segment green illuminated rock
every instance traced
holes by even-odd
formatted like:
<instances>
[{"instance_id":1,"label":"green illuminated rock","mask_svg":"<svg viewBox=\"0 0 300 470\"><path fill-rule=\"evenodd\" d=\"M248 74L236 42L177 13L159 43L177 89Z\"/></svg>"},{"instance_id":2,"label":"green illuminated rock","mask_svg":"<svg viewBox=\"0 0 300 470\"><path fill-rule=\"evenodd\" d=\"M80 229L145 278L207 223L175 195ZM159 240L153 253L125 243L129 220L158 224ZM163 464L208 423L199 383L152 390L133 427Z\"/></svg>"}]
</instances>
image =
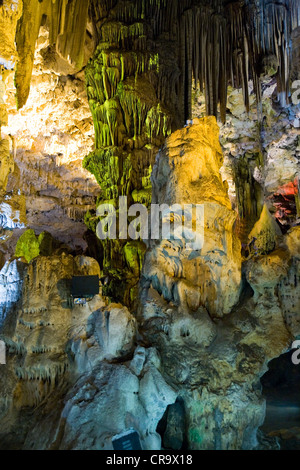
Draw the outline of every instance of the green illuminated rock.
<instances>
[{"instance_id":1,"label":"green illuminated rock","mask_svg":"<svg viewBox=\"0 0 300 470\"><path fill-rule=\"evenodd\" d=\"M25 258L28 263L33 259L40 255L40 245L38 239L35 234L34 230L30 229L23 234L19 239L16 246L15 255L17 258L21 257Z\"/></svg>"},{"instance_id":2,"label":"green illuminated rock","mask_svg":"<svg viewBox=\"0 0 300 470\"><path fill-rule=\"evenodd\" d=\"M19 239L16 246L15 253L16 258L24 258L29 263L35 258L39 256L50 256L54 250L57 246L57 242L53 238L48 232L43 232L38 236L36 236L34 230L30 229L23 233Z\"/></svg>"},{"instance_id":3,"label":"green illuminated rock","mask_svg":"<svg viewBox=\"0 0 300 470\"><path fill-rule=\"evenodd\" d=\"M99 44L95 53L86 68L86 87L95 129L95 151L85 158L83 166L93 173L102 190L98 203L118 200L119 196L128 196L128 204L141 203L150 206L152 189L150 178L156 154L167 136L184 120L184 109L178 95L182 93L176 85L179 76L178 61L178 49L171 40L164 37L161 30L157 41L153 41L153 34L149 25L157 15L158 7L164 8L166 2L157 0L149 2L127 2L128 15L130 11L130 25L126 19L118 3L105 11L106 21L98 23ZM141 241L107 240L103 242L103 266L111 278L118 280L115 272L123 271L123 280L128 286L125 296L130 301L134 298L143 258L144 246ZM85 219L87 226L95 232L98 218L89 212ZM119 295L120 291L116 284L115 295Z\"/></svg>"}]
</instances>

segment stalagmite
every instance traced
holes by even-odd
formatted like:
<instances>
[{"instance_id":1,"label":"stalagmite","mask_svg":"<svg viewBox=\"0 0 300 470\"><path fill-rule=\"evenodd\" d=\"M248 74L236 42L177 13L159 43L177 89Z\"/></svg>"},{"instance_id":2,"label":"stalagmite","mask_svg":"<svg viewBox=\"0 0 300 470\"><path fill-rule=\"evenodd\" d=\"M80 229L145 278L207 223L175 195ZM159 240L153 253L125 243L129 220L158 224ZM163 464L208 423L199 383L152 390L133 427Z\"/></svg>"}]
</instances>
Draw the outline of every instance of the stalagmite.
<instances>
[{"instance_id":1,"label":"stalagmite","mask_svg":"<svg viewBox=\"0 0 300 470\"><path fill-rule=\"evenodd\" d=\"M55 449L113 450L115 435L132 428L138 433L143 450L155 451L218 450L278 448L284 441L264 434L263 425L267 409L260 381L271 360L286 352L300 335L300 280L299 118L300 11L298 0L0 0L0 246L0 449ZM100 240L101 205L108 214L108 239ZM126 196L130 211L124 216L122 204L118 197Z\"/></svg>"}]
</instances>

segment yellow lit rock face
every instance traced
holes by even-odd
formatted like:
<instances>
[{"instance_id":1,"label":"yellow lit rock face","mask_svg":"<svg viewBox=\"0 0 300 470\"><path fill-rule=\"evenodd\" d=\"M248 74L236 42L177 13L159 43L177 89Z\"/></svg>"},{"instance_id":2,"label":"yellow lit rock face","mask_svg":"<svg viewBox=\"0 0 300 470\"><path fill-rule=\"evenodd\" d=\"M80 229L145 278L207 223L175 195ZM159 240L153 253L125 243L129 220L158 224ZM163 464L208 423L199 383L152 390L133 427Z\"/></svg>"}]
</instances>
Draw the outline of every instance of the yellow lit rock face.
<instances>
[{"instance_id":1,"label":"yellow lit rock face","mask_svg":"<svg viewBox=\"0 0 300 470\"><path fill-rule=\"evenodd\" d=\"M9 143L8 139L5 139L1 140L0 138L0 193L1 193L5 192L8 180L9 175L13 172L14 166L14 162L13 157L10 152Z\"/></svg>"},{"instance_id":2,"label":"yellow lit rock face","mask_svg":"<svg viewBox=\"0 0 300 470\"><path fill-rule=\"evenodd\" d=\"M159 158L158 164L154 170L153 178L154 190L153 198L158 198L155 187L159 192L159 196L160 200L168 204L178 203L187 204L191 203L195 204L210 203L220 204L231 211L231 206L225 185L222 181L220 171L223 161L222 150L219 141L219 127L214 117L208 117L206 118L193 120L193 124L188 126L173 133L166 141L163 152ZM165 177L168 181L163 185L160 180Z\"/></svg>"},{"instance_id":3,"label":"yellow lit rock face","mask_svg":"<svg viewBox=\"0 0 300 470\"><path fill-rule=\"evenodd\" d=\"M229 313L239 298L241 279L241 250L240 243L233 231L236 214L231 208L226 186L222 181L220 170L223 159L219 141L219 128L213 116L199 120L195 120L193 124L172 134L159 156L153 171L153 203L173 205L198 204L204 206L204 244L201 250L196 250L192 253L176 240L164 240L149 251L146 257L144 273L166 300L178 303L183 310L196 312L200 308L205 308L213 317L220 317Z\"/></svg>"},{"instance_id":4,"label":"yellow lit rock face","mask_svg":"<svg viewBox=\"0 0 300 470\"><path fill-rule=\"evenodd\" d=\"M1 211L7 220L2 226L4 230L3 237L10 238L10 247L0 244L0 251L14 251L16 236L10 228L21 228L19 222L39 233L45 230L51 232L54 237L74 247L81 246L85 249L87 243L82 239L86 228L83 220L86 212L95 208L97 195L101 191L93 175L82 167L83 158L93 149L94 133L93 123L86 96L83 72L73 75L74 69L71 65L66 69L64 64L56 64L57 54L51 56L55 64L49 58L50 40L48 28L41 27L36 45L30 92L26 105L20 111L16 109L15 95L16 91L13 79L13 70L0 84L0 121L2 142L0 141L0 183L3 191L8 177L8 183L6 187L5 200L0 199ZM6 114L7 122L3 122L1 113L2 105ZM18 218L19 205L22 209ZM11 214L14 220L8 220Z\"/></svg>"},{"instance_id":5,"label":"yellow lit rock face","mask_svg":"<svg viewBox=\"0 0 300 470\"><path fill-rule=\"evenodd\" d=\"M5 191L9 174L13 171L14 166L13 159L10 153L9 143L8 139L1 140L1 127L7 125L8 121L8 117L6 105L4 100L5 86L5 81L9 72L6 70L13 68L17 55L15 45L15 37L17 22L21 15L22 11L22 0L5 0L1 2L0 11L0 92L0 192Z\"/></svg>"},{"instance_id":6,"label":"yellow lit rock face","mask_svg":"<svg viewBox=\"0 0 300 470\"><path fill-rule=\"evenodd\" d=\"M33 2L30 0L23 0L23 13L19 23L16 38L16 42L19 58L16 74L17 105L19 109L24 106L29 95L31 78L33 67L35 46L43 19L47 16L50 32L50 45L56 44L56 50L62 57L66 59L79 70L83 67L84 57L85 36L86 32L89 2L82 0L78 0L75 2L67 2L64 0L45 0L42 2Z\"/></svg>"},{"instance_id":7,"label":"yellow lit rock face","mask_svg":"<svg viewBox=\"0 0 300 470\"><path fill-rule=\"evenodd\" d=\"M15 36L17 25L18 20L22 14L23 2L22 0L3 0L3 4L0 8L0 36L1 40L0 45L0 60L4 59L9 62L15 62L17 55L15 45Z\"/></svg>"}]
</instances>

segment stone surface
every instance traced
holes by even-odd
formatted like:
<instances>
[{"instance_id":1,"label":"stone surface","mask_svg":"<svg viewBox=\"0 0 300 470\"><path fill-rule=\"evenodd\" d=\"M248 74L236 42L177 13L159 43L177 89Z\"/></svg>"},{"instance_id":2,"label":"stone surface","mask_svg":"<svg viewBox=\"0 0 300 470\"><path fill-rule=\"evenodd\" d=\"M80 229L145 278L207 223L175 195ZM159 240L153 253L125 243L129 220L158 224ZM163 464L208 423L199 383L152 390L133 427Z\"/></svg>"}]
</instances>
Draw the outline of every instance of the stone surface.
<instances>
[{"instance_id":1,"label":"stone surface","mask_svg":"<svg viewBox=\"0 0 300 470\"><path fill-rule=\"evenodd\" d=\"M3 139L1 140L0 141L0 189L1 193L5 192L7 186L8 180L9 175L13 172L14 168L14 162L11 154L10 153L9 139ZM1 124L0 127L1 129Z\"/></svg>"},{"instance_id":2,"label":"stone surface","mask_svg":"<svg viewBox=\"0 0 300 470\"><path fill-rule=\"evenodd\" d=\"M83 374L89 370L92 372L95 367L105 360L121 360L131 353L133 349L136 335L136 322L134 318L127 309L127 308L117 304L112 304L107 307L94 312L89 318L87 324L83 329L84 333L79 332L78 337L73 339L72 346L72 351L75 355L78 371Z\"/></svg>"},{"instance_id":3,"label":"stone surface","mask_svg":"<svg viewBox=\"0 0 300 470\"><path fill-rule=\"evenodd\" d=\"M253 449L262 445L257 436L257 430L263 424L265 413L265 403L260 394L259 380L267 368L268 361L284 352L292 342L291 325L295 325L297 315L290 315L290 328L286 322L282 306L286 302L280 300L279 286L290 282L290 260L296 249L297 228L284 239L275 221L265 207L252 235L256 235L262 252L271 252L264 255L254 251L242 265L249 284L240 289L240 277L230 277L231 284L226 283L228 270L241 274L240 244L235 256L232 247L236 238L232 222L228 221L230 205L219 171L222 164L221 152L212 152L216 133L201 129L201 122L196 120L186 128L172 135L158 159L153 172L153 200L157 203L164 201L171 203L188 200L187 194L197 195L198 201L219 207L218 226L214 225L212 234L209 223L205 223L204 246L197 254L200 259L208 244L212 257L207 256L197 276L185 289L187 302L183 302L181 297L172 295L176 290L180 293L180 276L184 269L184 258L181 244L168 240L150 244L146 255L141 284L140 330L144 339L157 348L162 358L163 371L184 400L186 425L186 441L189 449ZM223 308L222 314L212 308L212 303L203 303L201 295L195 296L195 285L205 268L208 272L208 279L213 280L216 272L218 294L217 298ZM220 240L231 240L232 244L222 248L222 264L225 274L225 281L223 284L219 263L208 264L208 260L216 260ZM199 177L198 162L203 157L203 181ZM291 288L293 298L297 299L297 284ZM211 161L213 155L218 163L213 173ZM196 146L197 136L205 145L204 149ZM185 155L190 153L192 158L186 160L188 167L185 172ZM203 119L206 126L215 126L212 121ZM205 178L211 178L206 190ZM210 302L214 298L210 291L208 298ZM193 263L198 257L193 253ZM210 171L206 173L206 162ZM227 235L217 237L220 232ZM299 301L295 301L294 305L299 306ZM225 303L228 298L232 303Z\"/></svg>"},{"instance_id":4,"label":"stone surface","mask_svg":"<svg viewBox=\"0 0 300 470\"><path fill-rule=\"evenodd\" d=\"M215 118L204 118L177 132L167 139L165 146L157 158L152 177L153 185L153 203L170 205L179 204L183 210L185 204L197 204L203 207L203 221L196 227L197 236L201 236L203 231L203 245L200 250L189 248L185 233L179 234L178 239L163 240L157 243L153 242L151 251L146 255L143 273L145 282L149 282L168 302L172 301L185 311L197 312L199 308L204 307L211 317L221 317L229 312L239 299L241 280L241 266L240 243L232 229L237 215L232 211L226 188L221 177L222 155L218 137L219 130Z\"/></svg>"},{"instance_id":5,"label":"stone surface","mask_svg":"<svg viewBox=\"0 0 300 470\"><path fill-rule=\"evenodd\" d=\"M100 275L100 269L98 263L92 259L79 256L75 258L64 253L60 256L46 257L39 256L26 267L21 263L15 260L11 265L6 264L3 269L1 279L1 289L6 292L5 299L7 307L5 322L1 331L1 339L7 344L7 365L1 373L1 419L5 419L11 405L14 411L8 420L7 437L9 443L10 428L18 424L18 413L23 411L27 407L35 407L43 401L47 394L54 391L56 386L64 378L68 384L68 373L70 366L67 344L72 334L93 311L104 305L102 298L97 296L84 307L78 306L71 309L71 289L70 282L72 275ZM20 289L23 283L22 296L20 296Z\"/></svg>"},{"instance_id":6,"label":"stone surface","mask_svg":"<svg viewBox=\"0 0 300 470\"><path fill-rule=\"evenodd\" d=\"M22 13L23 9L23 0L4 0L1 2L0 13L0 25L1 47L0 60L2 65L3 58L8 63L14 64L17 56L15 45L15 38L17 23Z\"/></svg>"},{"instance_id":7,"label":"stone surface","mask_svg":"<svg viewBox=\"0 0 300 470\"><path fill-rule=\"evenodd\" d=\"M25 267L24 263L15 260L11 262L7 261L0 271L0 328L4 321L6 316L10 314L16 307L17 303L20 298L22 294L23 276L23 272Z\"/></svg>"},{"instance_id":8,"label":"stone surface","mask_svg":"<svg viewBox=\"0 0 300 470\"><path fill-rule=\"evenodd\" d=\"M286 102L290 81L299 79L299 2L292 0L290 10L275 2L260 2L264 15L249 15L245 5L245 17L256 21L255 35L245 34L245 27L252 27L242 17L241 5L218 2L219 14L211 14L211 2L192 0L90 2L57 0L40 2L7 0L0 1L0 222L0 339L6 342L7 362L0 375L0 449L112 449L112 436L133 426L139 433L144 449L245 449L276 448L284 441L298 441L298 428L265 437L259 429L265 420L266 408L260 382L270 360L284 353L300 333L299 310L299 213L299 105ZM84 224L95 231L97 201L115 203L119 193L128 195L131 202L204 204L204 245L190 250L189 229L177 240L150 241L143 266L145 247L142 241L100 244ZM138 309L111 302L101 294L82 306L70 303L70 280L73 275L102 275L103 289L117 301L121 298ZM191 116L193 74L196 81L194 92L194 119L181 128ZM215 118L198 119L205 113L219 115L223 123L219 130ZM271 48L266 56L259 31ZM196 241L201 242L202 228L196 227ZM197 91L197 83L205 84L205 95ZM229 74L234 88L225 89ZM287 62L291 37L292 63ZM84 76L83 66L93 54ZM12 81L17 63L16 89ZM247 80L249 64L253 82ZM142 271L139 294L136 287ZM175 221L183 218L175 211ZM88 251L95 259L82 255Z\"/></svg>"},{"instance_id":9,"label":"stone surface","mask_svg":"<svg viewBox=\"0 0 300 470\"><path fill-rule=\"evenodd\" d=\"M279 226L271 215L266 205L264 206L259 219L254 226L250 233L248 237L249 241L253 244L252 250L256 250L257 253L266 254L276 249L282 237L282 233Z\"/></svg>"},{"instance_id":10,"label":"stone surface","mask_svg":"<svg viewBox=\"0 0 300 470\"><path fill-rule=\"evenodd\" d=\"M19 109L25 105L29 95L34 58L35 48L41 26L46 23L49 30L50 40L51 45L55 44L57 53L79 72L85 64L83 60L90 57L85 57L85 45L88 16L88 3L83 0L79 0L73 3L67 3L63 0L46 0L42 2L35 3L30 0L23 0L23 9L16 33L16 46L18 54L18 61L15 76L17 105Z\"/></svg>"},{"instance_id":11,"label":"stone surface","mask_svg":"<svg viewBox=\"0 0 300 470\"><path fill-rule=\"evenodd\" d=\"M160 360L155 350L135 346L136 334L136 321L126 308L116 304L106 305L106 301L99 295L84 306L70 306L70 279L72 275L100 275L99 265L92 258L76 257L64 254L60 256L44 257L40 256L31 262L25 270L23 292L21 299L17 281L23 280L18 271L19 262L15 261L11 266L5 265L1 277L1 305L5 303L7 310L12 303L19 306L7 317L1 336L7 347L7 365L1 377L1 421L8 423L5 432L1 432L1 446L12 448L18 444L18 439L26 439L22 447L30 449L112 449L111 437L127 428L134 426L139 432L144 449L156 449L161 447L160 437L156 432L156 428L168 405L176 401L176 393L167 385L160 372ZM42 414L37 410L30 425L25 415L28 407L33 410L37 407L44 410ZM14 436L16 427L20 427L17 441ZM56 404L55 409L49 412L53 399ZM15 286L13 291L9 285Z\"/></svg>"},{"instance_id":12,"label":"stone surface","mask_svg":"<svg viewBox=\"0 0 300 470\"><path fill-rule=\"evenodd\" d=\"M41 28L36 50L29 97L25 106L18 112L16 108L14 83L12 74L5 78L5 104L8 114L7 125L2 126L2 137L7 136L0 142L0 159L1 163L0 182L6 205L1 212L5 218L1 224L7 239L11 239L12 251L14 251L16 241L10 229L31 228L39 234L44 231L48 231L57 239L70 246L71 250L86 250L87 246L84 236L86 229L84 218L86 212L96 207L96 199L100 190L93 176L82 168L83 157L93 148L94 129L85 90L84 77L82 73L69 75L70 70L63 70L58 74L44 58L43 52L49 45L49 33L45 28ZM21 206L19 225L16 222L16 214ZM2 251L8 251L8 240Z\"/></svg>"},{"instance_id":13,"label":"stone surface","mask_svg":"<svg viewBox=\"0 0 300 470\"><path fill-rule=\"evenodd\" d=\"M91 375L84 374L71 390L66 398L65 405L55 429L50 432L43 432L47 423L38 420L37 425L31 429L26 439L24 448L47 448L65 450L71 449L112 450L112 437L126 429L134 427L139 433L143 450L154 450L161 447L160 437L156 432L156 427L167 406L175 401L176 395L165 382L161 375L151 361L151 353L146 352L147 359L143 370L145 378L140 380L125 364L117 364L99 363L98 367L94 368Z\"/></svg>"},{"instance_id":14,"label":"stone surface","mask_svg":"<svg viewBox=\"0 0 300 470\"><path fill-rule=\"evenodd\" d=\"M277 86L274 78L262 77L262 100L260 108L254 99L250 98L250 108L248 114L243 104L243 95L242 90L228 89L227 115L225 124L220 127L220 141L224 155L224 163L221 170L223 178L228 182L230 199L234 208L237 208L239 216L237 228L239 236L243 243L247 243L248 235L259 218L265 203L281 225L288 227L292 226L297 220L297 189L294 182L299 178L299 130L298 121L300 113L299 106L291 103L283 108L277 101ZM204 96L196 89L193 111L193 118L202 117L205 113ZM249 81L249 93L253 98L253 83Z\"/></svg>"}]
</instances>

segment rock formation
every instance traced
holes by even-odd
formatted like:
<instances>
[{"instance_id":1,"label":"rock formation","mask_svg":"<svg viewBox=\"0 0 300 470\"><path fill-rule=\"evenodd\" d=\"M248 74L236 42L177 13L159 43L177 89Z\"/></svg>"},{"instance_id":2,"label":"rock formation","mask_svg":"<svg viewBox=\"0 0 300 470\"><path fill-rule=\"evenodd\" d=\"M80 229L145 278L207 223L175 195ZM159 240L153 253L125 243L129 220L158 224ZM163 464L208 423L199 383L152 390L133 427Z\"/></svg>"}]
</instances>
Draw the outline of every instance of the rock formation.
<instances>
[{"instance_id":1,"label":"rock formation","mask_svg":"<svg viewBox=\"0 0 300 470\"><path fill-rule=\"evenodd\" d=\"M142 347L135 348L137 328L135 319L126 308L116 304L107 305L100 295L84 306L73 307L70 302L70 280L73 275L100 274L99 266L94 259L64 255L59 256L39 257L25 269L22 299L6 319L1 338L5 340L8 348L8 362L1 376L1 423L6 423L5 430L1 425L1 447L15 448L22 444L25 449L110 449L112 436L128 426L136 426L145 448L159 448L160 438L155 429L167 406L175 401L176 394L166 383L159 371L160 360L154 348L146 349ZM28 408L33 410L34 418L28 422L26 412ZM15 434L16 426L21 428L16 439ZM13 292L9 298L13 302ZM55 402L54 410L50 410Z\"/></svg>"},{"instance_id":2,"label":"rock formation","mask_svg":"<svg viewBox=\"0 0 300 470\"><path fill-rule=\"evenodd\" d=\"M187 424L187 437L188 447L194 449L217 449L253 448L258 446L256 434L264 419L264 404L259 395L258 382L270 358L280 355L291 342L291 330L287 328L277 292L278 286L288 279L288 264L291 254L286 247L267 256L249 258L244 265L247 272L247 279L254 292L254 296L244 283L244 293L240 298L241 272L241 253L239 241L233 230L234 215L230 216L231 212L229 200L219 172L222 160L217 137L218 133L216 123L211 119L199 121L172 135L166 142L153 171L153 199L156 203L185 201L184 194L188 194L190 202L204 203L204 244L202 250L196 253L182 249L182 243L172 240L163 240L152 247L146 255L141 284L142 291L141 295L142 303L139 320L144 339L160 351L164 372L184 402Z\"/></svg>"},{"instance_id":3,"label":"rock formation","mask_svg":"<svg viewBox=\"0 0 300 470\"><path fill-rule=\"evenodd\" d=\"M225 185L222 181L220 173L223 158L218 136L219 130L215 119L211 117L194 123L176 132L166 140L165 146L159 154L152 174L153 188L153 204L181 205L192 204L201 206L203 210L203 220L198 229L204 236L202 248L193 250L187 244L184 233L180 240L163 240L157 246L153 246L146 256L143 275L166 300L180 303L183 312L190 309L195 312L201 307L206 308L212 317L221 317L229 312L239 299L241 280L241 249L239 240L233 232L233 226L237 214L232 211Z\"/></svg>"},{"instance_id":4,"label":"rock formation","mask_svg":"<svg viewBox=\"0 0 300 470\"><path fill-rule=\"evenodd\" d=\"M0 365L0 449L112 450L112 437L130 428L137 430L144 450L262 449L279 447L279 441L261 431L267 411L261 380L271 360L287 352L300 333L300 304L299 159L300 153L299 0L246 0L229 3L222 0L0 0L0 339L6 346L6 365ZM143 233L138 240L97 240L97 206L113 204L119 219L118 196L128 196L128 204L141 203L149 210L149 237ZM81 305L75 304L70 293L72 276L99 276L100 293ZM172 228L151 239L153 224L150 203L161 207L161 228Z\"/></svg>"},{"instance_id":5,"label":"rock formation","mask_svg":"<svg viewBox=\"0 0 300 470\"><path fill-rule=\"evenodd\" d=\"M0 145L1 161L1 225L5 244L0 249L9 258L14 252L17 240L26 228L34 229L38 235L44 231L50 232L59 241L68 245L73 251L86 250L88 243L83 237L87 230L84 220L86 212L94 208L100 189L93 175L82 168L82 162L85 156L93 148L94 130L85 90L84 77L82 72L74 75L69 75L72 71L58 62L58 56L52 55L52 63L49 59L49 33L46 28L41 28L35 52L35 58L31 81L31 90L26 104L18 113L16 108L13 75L4 76L5 94L5 109L8 114L6 123L2 125L2 140Z\"/></svg>"}]
</instances>

